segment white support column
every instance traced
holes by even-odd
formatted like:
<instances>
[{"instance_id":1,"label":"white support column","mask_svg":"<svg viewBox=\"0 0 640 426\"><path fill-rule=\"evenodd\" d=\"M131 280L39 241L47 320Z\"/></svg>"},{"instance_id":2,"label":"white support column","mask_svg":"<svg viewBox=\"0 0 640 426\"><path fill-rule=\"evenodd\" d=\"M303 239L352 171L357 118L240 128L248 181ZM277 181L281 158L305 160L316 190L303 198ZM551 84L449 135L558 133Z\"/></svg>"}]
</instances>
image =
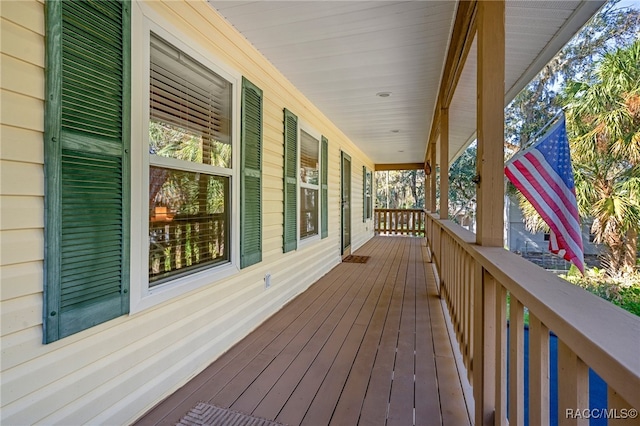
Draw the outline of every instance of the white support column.
<instances>
[{"instance_id":1,"label":"white support column","mask_svg":"<svg viewBox=\"0 0 640 426\"><path fill-rule=\"evenodd\" d=\"M440 138L439 136L440 157L439 161L440 165L440 211L439 215L440 219L448 219L448 191L449 187L448 183L449 167L449 123L448 108L442 108L440 118Z\"/></svg>"},{"instance_id":2,"label":"white support column","mask_svg":"<svg viewBox=\"0 0 640 426\"><path fill-rule=\"evenodd\" d=\"M428 170L427 163L430 165L431 163L431 154L432 146L428 145L426 158L425 161L426 161L424 171L425 169L424 193L424 206L425 210L430 212L434 210L431 204L431 180L434 176L431 174L427 174L427 171L431 172L431 170Z\"/></svg>"},{"instance_id":3,"label":"white support column","mask_svg":"<svg viewBox=\"0 0 640 426\"><path fill-rule=\"evenodd\" d=\"M480 180L478 185L476 242L481 246L503 247L503 203L504 183L503 172L504 128L505 30L505 0L479 0L477 4L477 15L476 19L477 31L477 121L478 143L477 170ZM479 266L475 282L479 284L476 289L475 322L474 378L475 422L476 426L500 424L500 418L496 424L495 416L497 397L502 401L502 389L496 386L496 327L503 326L496 323L496 315L495 296L497 291L495 280Z\"/></svg>"},{"instance_id":4,"label":"white support column","mask_svg":"<svg viewBox=\"0 0 640 426\"><path fill-rule=\"evenodd\" d=\"M504 115L505 43L505 0L494 1L482 0L478 3L477 26L478 64L477 69L477 130L478 134L477 171L480 178L477 196L477 225L476 240L479 245L503 247L503 236L504 176L503 172L504 154Z\"/></svg>"},{"instance_id":5,"label":"white support column","mask_svg":"<svg viewBox=\"0 0 640 426\"><path fill-rule=\"evenodd\" d=\"M437 180L436 159L436 148L435 143L432 147L430 154L430 162L432 170L430 177L431 177L430 182L430 211L435 214L436 211L436 204L437 206L436 199Z\"/></svg>"}]
</instances>

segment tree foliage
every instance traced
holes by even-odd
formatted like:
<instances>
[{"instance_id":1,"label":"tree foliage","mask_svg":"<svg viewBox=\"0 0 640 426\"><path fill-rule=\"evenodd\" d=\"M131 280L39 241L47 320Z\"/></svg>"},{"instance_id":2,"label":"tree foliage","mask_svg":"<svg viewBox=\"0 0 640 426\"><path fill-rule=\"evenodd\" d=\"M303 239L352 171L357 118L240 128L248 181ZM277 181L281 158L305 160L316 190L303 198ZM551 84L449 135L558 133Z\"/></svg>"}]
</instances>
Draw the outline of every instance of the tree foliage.
<instances>
[{"instance_id":1,"label":"tree foliage","mask_svg":"<svg viewBox=\"0 0 640 426\"><path fill-rule=\"evenodd\" d=\"M376 203L376 208L395 209L420 209L424 208L424 185L425 179L423 170L408 170L406 171L379 171L375 172Z\"/></svg>"},{"instance_id":2,"label":"tree foliage","mask_svg":"<svg viewBox=\"0 0 640 426\"><path fill-rule=\"evenodd\" d=\"M563 91L567 82L576 80L589 81L593 79L593 64L618 47L625 46L638 39L640 28L640 10L632 8L622 8L618 6L619 1L609 1L583 28L540 72L514 99L505 110L505 140L511 151L530 144L532 137L562 108L557 95Z\"/></svg>"},{"instance_id":3,"label":"tree foliage","mask_svg":"<svg viewBox=\"0 0 640 426\"><path fill-rule=\"evenodd\" d=\"M594 217L592 229L597 241L605 244L609 250L606 260L607 271L611 273L629 273L634 269L637 256L637 239L640 226L640 39L629 46L608 54L597 64L593 80L570 82L566 87L562 102L567 106L567 116L576 180L576 191L580 210L583 216Z\"/></svg>"},{"instance_id":4,"label":"tree foliage","mask_svg":"<svg viewBox=\"0 0 640 426\"><path fill-rule=\"evenodd\" d=\"M475 222L476 200L476 196L477 188L474 179L476 175L476 168L477 146L473 144L453 163L449 170L449 215L451 219L462 225Z\"/></svg>"}]
</instances>

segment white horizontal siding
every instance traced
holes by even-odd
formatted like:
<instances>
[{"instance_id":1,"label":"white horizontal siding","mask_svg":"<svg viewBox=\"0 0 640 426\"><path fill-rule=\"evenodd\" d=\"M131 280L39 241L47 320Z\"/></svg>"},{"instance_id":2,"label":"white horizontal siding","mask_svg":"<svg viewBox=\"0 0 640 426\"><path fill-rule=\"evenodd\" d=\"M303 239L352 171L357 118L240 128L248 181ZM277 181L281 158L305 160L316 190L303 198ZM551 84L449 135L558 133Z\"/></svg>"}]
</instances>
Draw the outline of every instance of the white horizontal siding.
<instances>
[{"instance_id":1,"label":"white horizontal siding","mask_svg":"<svg viewBox=\"0 0 640 426\"><path fill-rule=\"evenodd\" d=\"M2 45L3 65L2 92L1 165L0 274L2 278L0 297L2 348L1 424L127 424L176 389L340 261L340 174L339 161L341 148L353 158L353 182L361 178L361 165L372 163L325 117L204 2L154 2L151 6L187 35L264 90L263 261L232 277L136 314L121 317L47 345L42 344L42 300L44 244L44 176L43 172L44 84L44 5L40 0L2 3ZM329 139L329 237L301 247L295 252L282 254L282 154L282 111L286 106ZM354 240L363 241L367 236L356 236L359 193L354 190ZM272 276L272 287L265 291L263 278L268 271Z\"/></svg>"}]
</instances>

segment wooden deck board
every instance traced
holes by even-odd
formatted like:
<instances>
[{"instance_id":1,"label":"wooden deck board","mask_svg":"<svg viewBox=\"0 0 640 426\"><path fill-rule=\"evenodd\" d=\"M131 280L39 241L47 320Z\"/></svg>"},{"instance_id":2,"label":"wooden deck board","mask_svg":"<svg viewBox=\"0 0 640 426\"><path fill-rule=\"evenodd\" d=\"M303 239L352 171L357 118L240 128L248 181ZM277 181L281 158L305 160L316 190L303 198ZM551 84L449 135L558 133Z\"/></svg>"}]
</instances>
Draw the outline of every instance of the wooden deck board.
<instances>
[{"instance_id":1,"label":"wooden deck board","mask_svg":"<svg viewBox=\"0 0 640 426\"><path fill-rule=\"evenodd\" d=\"M346 339L303 420L301 424L313 426L320 424L329 424L338 401L341 397L346 380L349 376L358 352L361 347L365 334L369 327L385 283L383 271L390 266L390 258L387 257L385 262L378 262L369 274L366 280L373 286L362 308L358 314Z\"/></svg>"},{"instance_id":2,"label":"wooden deck board","mask_svg":"<svg viewBox=\"0 0 640 426\"><path fill-rule=\"evenodd\" d=\"M379 276L378 280L382 282L383 288L367 331L357 355L346 383L334 412L331 424L357 424L366 392L370 381L370 374L374 364L389 306L395 282L388 279L391 271L396 270L399 262L392 262L386 269L386 273ZM387 258L387 264L391 258Z\"/></svg>"},{"instance_id":3,"label":"wooden deck board","mask_svg":"<svg viewBox=\"0 0 640 426\"><path fill-rule=\"evenodd\" d=\"M440 424L461 425L469 423L459 377L431 267L424 263L427 253L423 238L375 237L354 254L372 256L367 264L340 264L184 386L137 421L141 425L174 424L200 400L241 412L293 425L354 425L359 424L408 425Z\"/></svg>"},{"instance_id":4,"label":"wooden deck board","mask_svg":"<svg viewBox=\"0 0 640 426\"><path fill-rule=\"evenodd\" d=\"M405 260L403 258L406 247L402 245L398 249L396 256L398 260L397 269L395 267L389 277L393 281L394 289L384 325L379 347L371 374L370 383L364 401L359 423L368 425L385 424L387 415L393 370L395 363L395 359L398 331L400 321L402 300L404 295L403 277L405 276L400 266Z\"/></svg>"},{"instance_id":5,"label":"wooden deck board","mask_svg":"<svg viewBox=\"0 0 640 426\"><path fill-rule=\"evenodd\" d=\"M259 328L237 344L192 380L179 392L174 393L162 402L163 410L151 410L144 418L145 424L173 425L198 402L204 400L202 395L210 395L215 390L210 387L228 383L223 374L230 375L236 373L246 365L255 355L259 353L303 314L308 313L315 307L320 308L326 301L338 297L334 294L340 289L347 290L342 281L345 276L349 276L348 272L333 269L324 278L327 286L313 286L287 305L287 309L280 312L281 315L272 316Z\"/></svg>"},{"instance_id":6,"label":"wooden deck board","mask_svg":"<svg viewBox=\"0 0 640 426\"><path fill-rule=\"evenodd\" d=\"M427 276L431 271L431 263L424 263L416 268L416 349L416 395L415 408L416 412L415 425L424 425L441 424L442 420L440 410L440 404L438 392L438 383L434 355L434 349L430 306L429 299L439 300L434 288L431 292L427 291ZM429 259L425 242L421 246L422 259Z\"/></svg>"},{"instance_id":7,"label":"wooden deck board","mask_svg":"<svg viewBox=\"0 0 640 426\"><path fill-rule=\"evenodd\" d=\"M319 333L318 338L311 339L303 352L297 357L288 370L284 372L277 382L254 411L254 415L267 418L276 418L282 408L287 402L289 398L323 348L331 333L335 327L329 327L325 323L326 332ZM388 241L380 244L369 246L367 253L371 254L375 254L376 250L385 251L388 247ZM362 272L362 266L350 264L357 269L355 270Z\"/></svg>"},{"instance_id":8,"label":"wooden deck board","mask_svg":"<svg viewBox=\"0 0 640 426\"><path fill-rule=\"evenodd\" d=\"M281 334L262 351L260 355L247 364L234 378L234 379L218 391L210 401L217 406L226 407L232 406L248 387L252 386L258 377L262 378L261 382L268 381L276 373L276 379L281 373L277 375L277 370L299 352L309 340L311 335L321 327L325 321L337 317L341 317L347 310L353 298L353 293L357 293L361 287L358 282L354 281L355 285L349 285L349 279L353 273L351 270L351 274L345 274L338 282L342 285L332 297L341 302L331 310L326 303L322 305L317 309L310 309L304 313L303 318L298 317L287 329L285 333ZM241 411L241 403L232 408ZM279 360L276 364L272 365L275 360ZM255 385L260 387L260 382Z\"/></svg>"},{"instance_id":9,"label":"wooden deck board","mask_svg":"<svg viewBox=\"0 0 640 426\"><path fill-rule=\"evenodd\" d=\"M277 417L276 420L286 424L301 424L302 420L306 414L308 408L316 397L319 389L327 375L346 339L371 290L371 282L368 282L369 275L365 275L364 279L360 278L364 284L369 284L363 286L356 296L345 315L341 318L340 322L310 367Z\"/></svg>"},{"instance_id":10,"label":"wooden deck board","mask_svg":"<svg viewBox=\"0 0 640 426\"><path fill-rule=\"evenodd\" d=\"M267 371L254 381L234 404L232 408L238 411L252 413L281 378L288 368L292 367L296 359L304 350L312 354L317 354L337 326L339 321L350 306L354 293L357 294L361 287L359 286L348 287L348 281L343 286L350 289L345 295L339 304L327 315L315 315L314 320L307 325L285 349L280 356L276 358ZM266 403L272 407L276 406L272 400ZM309 365L305 360L302 365ZM313 340L315 349L311 345Z\"/></svg>"},{"instance_id":11,"label":"wooden deck board","mask_svg":"<svg viewBox=\"0 0 640 426\"><path fill-rule=\"evenodd\" d=\"M415 346L415 331L416 319L415 315L416 253L416 244L411 244L409 252L409 261L406 268L405 290L404 292L400 325L396 350L396 354L389 406L387 426L413 424L414 411L414 384L415 372L414 368Z\"/></svg>"}]
</instances>

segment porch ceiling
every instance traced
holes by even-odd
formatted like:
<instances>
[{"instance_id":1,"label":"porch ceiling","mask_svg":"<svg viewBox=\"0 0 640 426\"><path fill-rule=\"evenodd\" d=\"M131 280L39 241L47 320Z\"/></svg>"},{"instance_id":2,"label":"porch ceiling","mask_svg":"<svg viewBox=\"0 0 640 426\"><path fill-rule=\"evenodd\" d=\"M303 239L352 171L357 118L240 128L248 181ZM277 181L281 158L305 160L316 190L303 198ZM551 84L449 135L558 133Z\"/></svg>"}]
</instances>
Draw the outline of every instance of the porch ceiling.
<instances>
[{"instance_id":1,"label":"porch ceiling","mask_svg":"<svg viewBox=\"0 0 640 426\"><path fill-rule=\"evenodd\" d=\"M211 4L302 92L312 102L376 163L411 163L424 160L448 45L451 35L458 1L240 1L208 0ZM602 5L605 1L538 1L506 0L506 105ZM476 56L474 42L450 108L450 161L457 157L475 137L475 84ZM389 97L375 96L381 92L391 92Z\"/></svg>"}]
</instances>

